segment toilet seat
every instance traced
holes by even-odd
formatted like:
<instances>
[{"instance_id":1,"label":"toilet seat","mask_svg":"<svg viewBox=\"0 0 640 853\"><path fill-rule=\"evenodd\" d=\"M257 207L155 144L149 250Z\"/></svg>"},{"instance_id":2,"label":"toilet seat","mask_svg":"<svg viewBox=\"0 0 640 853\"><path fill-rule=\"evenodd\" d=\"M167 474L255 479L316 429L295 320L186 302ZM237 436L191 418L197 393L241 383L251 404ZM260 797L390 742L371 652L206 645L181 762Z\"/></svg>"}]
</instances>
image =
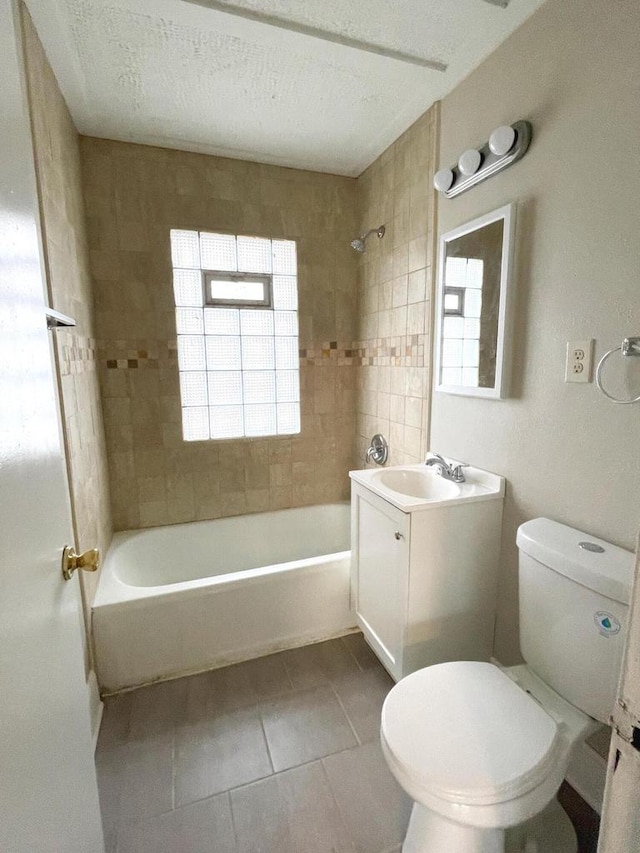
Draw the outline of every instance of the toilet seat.
<instances>
[{"instance_id":1,"label":"toilet seat","mask_svg":"<svg viewBox=\"0 0 640 853\"><path fill-rule=\"evenodd\" d=\"M567 752L559 742L559 728L555 720L532 698L501 670L492 664L477 662L455 662L436 665L415 672L398 683L389 693L383 707L381 729L383 748L394 774L405 781L413 792L422 792L424 798L463 807L488 806L515 800L538 788L551 773L559 754Z\"/></svg>"}]
</instances>

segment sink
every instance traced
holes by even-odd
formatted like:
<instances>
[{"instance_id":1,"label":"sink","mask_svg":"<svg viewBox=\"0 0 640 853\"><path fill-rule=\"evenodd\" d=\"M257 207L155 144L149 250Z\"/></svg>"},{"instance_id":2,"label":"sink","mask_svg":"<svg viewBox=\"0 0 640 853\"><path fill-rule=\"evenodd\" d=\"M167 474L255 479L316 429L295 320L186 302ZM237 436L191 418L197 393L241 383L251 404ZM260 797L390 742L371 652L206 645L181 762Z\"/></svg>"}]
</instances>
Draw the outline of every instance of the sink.
<instances>
[{"instance_id":1,"label":"sink","mask_svg":"<svg viewBox=\"0 0 640 853\"><path fill-rule=\"evenodd\" d=\"M431 509L442 506L504 497L504 478L472 466L464 467L465 482L458 484L445 479L433 468L419 464L350 471L350 478L405 512ZM458 464L453 460L447 460L453 465Z\"/></svg>"},{"instance_id":2,"label":"sink","mask_svg":"<svg viewBox=\"0 0 640 853\"><path fill-rule=\"evenodd\" d=\"M436 501L459 496L461 491L459 485L445 479L432 470L424 467L417 471L412 467L396 467L375 472L380 483L387 488L404 495L416 498L421 498L427 501Z\"/></svg>"}]
</instances>

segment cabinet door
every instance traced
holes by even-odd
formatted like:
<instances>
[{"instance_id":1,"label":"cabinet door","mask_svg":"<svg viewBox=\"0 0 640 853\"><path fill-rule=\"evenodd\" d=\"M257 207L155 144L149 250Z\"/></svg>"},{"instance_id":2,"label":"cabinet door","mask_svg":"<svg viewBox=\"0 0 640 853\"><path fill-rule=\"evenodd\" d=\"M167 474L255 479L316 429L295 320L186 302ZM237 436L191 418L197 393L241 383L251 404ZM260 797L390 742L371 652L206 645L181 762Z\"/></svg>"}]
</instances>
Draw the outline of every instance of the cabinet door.
<instances>
[{"instance_id":1,"label":"cabinet door","mask_svg":"<svg viewBox=\"0 0 640 853\"><path fill-rule=\"evenodd\" d=\"M409 516L374 495L356 488L354 492L354 506L356 612L359 624L368 640L390 673L397 679L401 674L403 638L406 613L406 594L408 578L409 536Z\"/></svg>"}]
</instances>

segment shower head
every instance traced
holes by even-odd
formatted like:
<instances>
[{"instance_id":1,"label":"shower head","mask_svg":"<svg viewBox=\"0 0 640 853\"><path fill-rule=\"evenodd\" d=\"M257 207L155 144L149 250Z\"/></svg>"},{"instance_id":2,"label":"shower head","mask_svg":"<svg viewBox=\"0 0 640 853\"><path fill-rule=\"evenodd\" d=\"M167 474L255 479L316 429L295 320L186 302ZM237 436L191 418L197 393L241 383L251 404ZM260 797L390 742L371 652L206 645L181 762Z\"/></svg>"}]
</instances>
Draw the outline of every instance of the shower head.
<instances>
[{"instance_id":1,"label":"shower head","mask_svg":"<svg viewBox=\"0 0 640 853\"><path fill-rule=\"evenodd\" d=\"M351 240L350 244L353 249L361 253L366 252L366 240L371 234L376 233L379 239L385 235L385 225L380 226L369 230L358 238Z\"/></svg>"}]
</instances>

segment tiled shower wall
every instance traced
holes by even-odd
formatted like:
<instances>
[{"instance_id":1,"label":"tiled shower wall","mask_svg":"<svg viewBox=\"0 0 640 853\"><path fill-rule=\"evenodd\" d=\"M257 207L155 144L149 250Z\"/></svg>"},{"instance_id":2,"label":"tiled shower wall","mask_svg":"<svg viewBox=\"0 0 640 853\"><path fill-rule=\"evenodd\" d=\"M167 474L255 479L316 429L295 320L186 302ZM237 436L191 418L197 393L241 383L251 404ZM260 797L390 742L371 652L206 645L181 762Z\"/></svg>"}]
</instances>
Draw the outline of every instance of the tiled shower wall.
<instances>
[{"instance_id":1,"label":"tiled shower wall","mask_svg":"<svg viewBox=\"0 0 640 853\"><path fill-rule=\"evenodd\" d=\"M360 233L384 223L387 232L381 240L372 234L367 243L367 251L360 256L358 276L358 332L354 348L357 359L357 409L355 467L365 467L364 455L374 433L382 433L389 441L389 464L408 464L421 461L426 451L430 398L431 302L435 231L435 203L432 179L437 158L439 104L436 103L377 159L358 179L358 212Z\"/></svg>"},{"instance_id":2,"label":"tiled shower wall","mask_svg":"<svg viewBox=\"0 0 640 853\"><path fill-rule=\"evenodd\" d=\"M92 294L83 206L78 135L25 6L22 6L25 55L35 156L47 283L51 307L75 318L77 326L69 330L61 329L52 333L55 344L76 547L82 550L98 546L104 553L111 539L111 524L108 471L97 369L95 336L92 313ZM97 584L97 575L80 573L86 600L91 601Z\"/></svg>"},{"instance_id":3,"label":"tiled shower wall","mask_svg":"<svg viewBox=\"0 0 640 853\"><path fill-rule=\"evenodd\" d=\"M348 243L356 229L356 180L146 146L82 137L83 178L98 338L98 359L101 378L114 524L115 529L136 528L347 499L355 420L355 367L351 349L355 334L356 258ZM297 240L298 260L302 431L299 436L186 443L182 440L169 236L170 228L198 229Z\"/></svg>"}]
</instances>

